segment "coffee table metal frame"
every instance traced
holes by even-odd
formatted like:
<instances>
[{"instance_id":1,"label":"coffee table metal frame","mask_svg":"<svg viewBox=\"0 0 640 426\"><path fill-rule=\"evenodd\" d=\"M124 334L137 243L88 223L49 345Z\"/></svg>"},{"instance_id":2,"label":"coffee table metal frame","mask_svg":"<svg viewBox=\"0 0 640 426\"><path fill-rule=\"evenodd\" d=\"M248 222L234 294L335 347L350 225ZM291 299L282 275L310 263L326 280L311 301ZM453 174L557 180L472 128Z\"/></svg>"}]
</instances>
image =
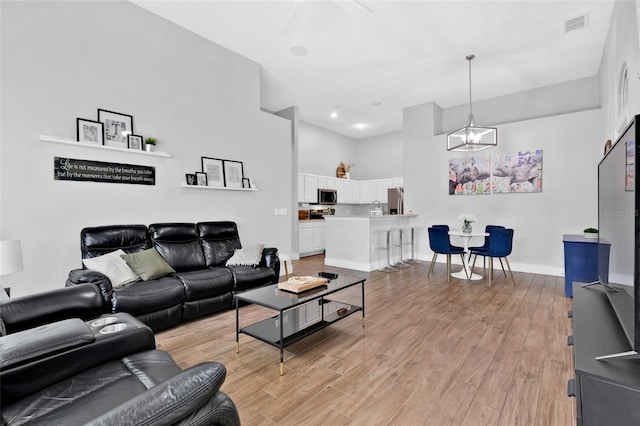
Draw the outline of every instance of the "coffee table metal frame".
<instances>
[{"instance_id":1,"label":"coffee table metal frame","mask_svg":"<svg viewBox=\"0 0 640 426\"><path fill-rule=\"evenodd\" d=\"M341 275L331 280L324 286L297 294L278 289L277 284L265 286L239 293L234 294L236 313L236 353L240 352L239 337L240 333L248 335L280 349L280 375L284 375L284 348L322 329L359 311L362 311L362 327L365 327L365 279L346 275ZM319 321L298 330L298 326L285 332L283 318L285 313L316 300L320 306L321 317ZM240 329L239 306L240 300L278 311L277 315L241 328ZM357 285L361 284L361 306L359 306L333 299L326 299L331 295ZM337 311L325 314L323 305L330 302L336 302L342 305L347 310L340 315Z\"/></svg>"}]
</instances>

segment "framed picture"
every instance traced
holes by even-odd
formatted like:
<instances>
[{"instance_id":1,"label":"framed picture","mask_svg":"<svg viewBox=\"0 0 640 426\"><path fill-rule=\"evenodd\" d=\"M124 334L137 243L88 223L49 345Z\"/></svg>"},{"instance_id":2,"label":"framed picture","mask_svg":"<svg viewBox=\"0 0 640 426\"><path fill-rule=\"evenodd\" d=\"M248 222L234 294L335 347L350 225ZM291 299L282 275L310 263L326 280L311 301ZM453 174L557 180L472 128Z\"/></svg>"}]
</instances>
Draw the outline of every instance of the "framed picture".
<instances>
[{"instance_id":1,"label":"framed picture","mask_svg":"<svg viewBox=\"0 0 640 426\"><path fill-rule=\"evenodd\" d=\"M126 149L128 149L128 135L133 134L133 117L129 115L101 109L98 109L98 121L104 124L104 145Z\"/></svg>"},{"instance_id":2,"label":"framed picture","mask_svg":"<svg viewBox=\"0 0 640 426\"><path fill-rule=\"evenodd\" d=\"M242 187L245 188L251 188L250 179L248 178L242 178Z\"/></svg>"},{"instance_id":3,"label":"framed picture","mask_svg":"<svg viewBox=\"0 0 640 426\"><path fill-rule=\"evenodd\" d=\"M203 172L197 172L195 173L196 181L198 186L208 186L208 181L207 174Z\"/></svg>"},{"instance_id":4,"label":"framed picture","mask_svg":"<svg viewBox=\"0 0 640 426\"><path fill-rule=\"evenodd\" d=\"M103 145L104 130L103 123L95 121L79 118L77 118L77 141L79 142L98 145Z\"/></svg>"},{"instance_id":5,"label":"framed picture","mask_svg":"<svg viewBox=\"0 0 640 426\"><path fill-rule=\"evenodd\" d=\"M214 158L206 157L201 157L202 167L202 172L206 174L207 178L208 186L219 187L224 187L224 179L223 160Z\"/></svg>"},{"instance_id":6,"label":"framed picture","mask_svg":"<svg viewBox=\"0 0 640 426\"><path fill-rule=\"evenodd\" d=\"M196 175L194 174L186 174L186 181L187 185L195 185L197 184Z\"/></svg>"},{"instance_id":7,"label":"framed picture","mask_svg":"<svg viewBox=\"0 0 640 426\"><path fill-rule=\"evenodd\" d=\"M225 187L234 188L242 188L243 184L242 180L244 176L243 175L243 163L238 161L227 160L223 160L224 164L224 171Z\"/></svg>"},{"instance_id":8,"label":"framed picture","mask_svg":"<svg viewBox=\"0 0 640 426\"><path fill-rule=\"evenodd\" d=\"M137 135L129 134L127 137L128 148L134 150L144 150L143 145L143 138L141 135Z\"/></svg>"}]
</instances>

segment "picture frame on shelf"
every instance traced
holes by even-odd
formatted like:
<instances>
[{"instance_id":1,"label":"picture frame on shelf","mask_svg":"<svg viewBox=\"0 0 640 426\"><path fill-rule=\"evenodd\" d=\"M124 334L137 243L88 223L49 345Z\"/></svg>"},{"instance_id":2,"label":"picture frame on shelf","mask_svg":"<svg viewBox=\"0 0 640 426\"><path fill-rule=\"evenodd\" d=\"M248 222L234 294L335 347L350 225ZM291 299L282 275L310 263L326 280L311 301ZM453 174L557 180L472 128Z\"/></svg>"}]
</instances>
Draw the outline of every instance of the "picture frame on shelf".
<instances>
[{"instance_id":1,"label":"picture frame on shelf","mask_svg":"<svg viewBox=\"0 0 640 426\"><path fill-rule=\"evenodd\" d=\"M190 174L188 173L184 176L186 176L186 184L189 185L197 185L196 173Z\"/></svg>"},{"instance_id":2,"label":"picture frame on shelf","mask_svg":"<svg viewBox=\"0 0 640 426\"><path fill-rule=\"evenodd\" d=\"M208 186L208 177L206 173L202 172L196 172L195 174L197 186Z\"/></svg>"},{"instance_id":3,"label":"picture frame on shelf","mask_svg":"<svg viewBox=\"0 0 640 426\"><path fill-rule=\"evenodd\" d=\"M144 149L143 137L140 135L129 134L128 136L127 134L127 141L128 149L139 151L143 151Z\"/></svg>"},{"instance_id":4,"label":"picture frame on shelf","mask_svg":"<svg viewBox=\"0 0 640 426\"><path fill-rule=\"evenodd\" d=\"M81 118L77 118L77 142L84 143L94 145L103 145L104 139L104 128L103 123L96 121Z\"/></svg>"},{"instance_id":5,"label":"picture frame on shelf","mask_svg":"<svg viewBox=\"0 0 640 426\"><path fill-rule=\"evenodd\" d=\"M224 186L230 188L243 188L243 163L239 161L229 160L223 160L224 166Z\"/></svg>"},{"instance_id":6,"label":"picture frame on shelf","mask_svg":"<svg viewBox=\"0 0 640 426\"><path fill-rule=\"evenodd\" d=\"M223 160L215 158L207 157L201 157L202 171L204 173L207 175L208 186L217 187L224 187L224 175Z\"/></svg>"},{"instance_id":7,"label":"picture frame on shelf","mask_svg":"<svg viewBox=\"0 0 640 426\"><path fill-rule=\"evenodd\" d=\"M104 124L104 145L119 148L128 149L128 135L133 134L133 117L130 115L102 109L98 109L98 121Z\"/></svg>"},{"instance_id":8,"label":"picture frame on shelf","mask_svg":"<svg viewBox=\"0 0 640 426\"><path fill-rule=\"evenodd\" d=\"M249 178L242 178L242 188L249 189L251 188L251 183Z\"/></svg>"}]
</instances>

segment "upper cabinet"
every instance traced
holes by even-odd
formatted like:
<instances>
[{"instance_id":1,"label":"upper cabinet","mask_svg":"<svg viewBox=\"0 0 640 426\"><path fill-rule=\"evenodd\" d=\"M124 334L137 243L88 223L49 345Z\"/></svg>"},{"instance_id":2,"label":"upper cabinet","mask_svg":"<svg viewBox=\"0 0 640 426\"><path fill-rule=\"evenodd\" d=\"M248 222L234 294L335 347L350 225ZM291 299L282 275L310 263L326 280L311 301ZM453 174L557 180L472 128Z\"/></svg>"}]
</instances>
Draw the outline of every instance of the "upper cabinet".
<instances>
[{"instance_id":1,"label":"upper cabinet","mask_svg":"<svg viewBox=\"0 0 640 426\"><path fill-rule=\"evenodd\" d=\"M315 175L303 173L298 173L298 201L305 203L313 203L317 202L317 192L318 188L325 189L337 189L338 204L368 204L374 201L386 202L387 198L387 188L403 186L403 177L385 179L367 180L362 181Z\"/></svg>"}]
</instances>

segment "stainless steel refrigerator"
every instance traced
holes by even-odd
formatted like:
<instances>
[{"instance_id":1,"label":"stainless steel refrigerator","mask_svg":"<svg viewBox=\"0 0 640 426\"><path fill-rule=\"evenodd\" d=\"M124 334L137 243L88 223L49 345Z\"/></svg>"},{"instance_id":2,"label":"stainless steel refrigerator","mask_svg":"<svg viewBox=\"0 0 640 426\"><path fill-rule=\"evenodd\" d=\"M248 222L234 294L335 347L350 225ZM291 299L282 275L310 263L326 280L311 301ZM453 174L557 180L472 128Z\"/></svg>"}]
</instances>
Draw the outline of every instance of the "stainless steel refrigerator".
<instances>
[{"instance_id":1,"label":"stainless steel refrigerator","mask_svg":"<svg viewBox=\"0 0 640 426\"><path fill-rule=\"evenodd\" d=\"M396 187L394 188L388 188L388 208L389 214L404 214L404 191L402 187Z\"/></svg>"}]
</instances>

